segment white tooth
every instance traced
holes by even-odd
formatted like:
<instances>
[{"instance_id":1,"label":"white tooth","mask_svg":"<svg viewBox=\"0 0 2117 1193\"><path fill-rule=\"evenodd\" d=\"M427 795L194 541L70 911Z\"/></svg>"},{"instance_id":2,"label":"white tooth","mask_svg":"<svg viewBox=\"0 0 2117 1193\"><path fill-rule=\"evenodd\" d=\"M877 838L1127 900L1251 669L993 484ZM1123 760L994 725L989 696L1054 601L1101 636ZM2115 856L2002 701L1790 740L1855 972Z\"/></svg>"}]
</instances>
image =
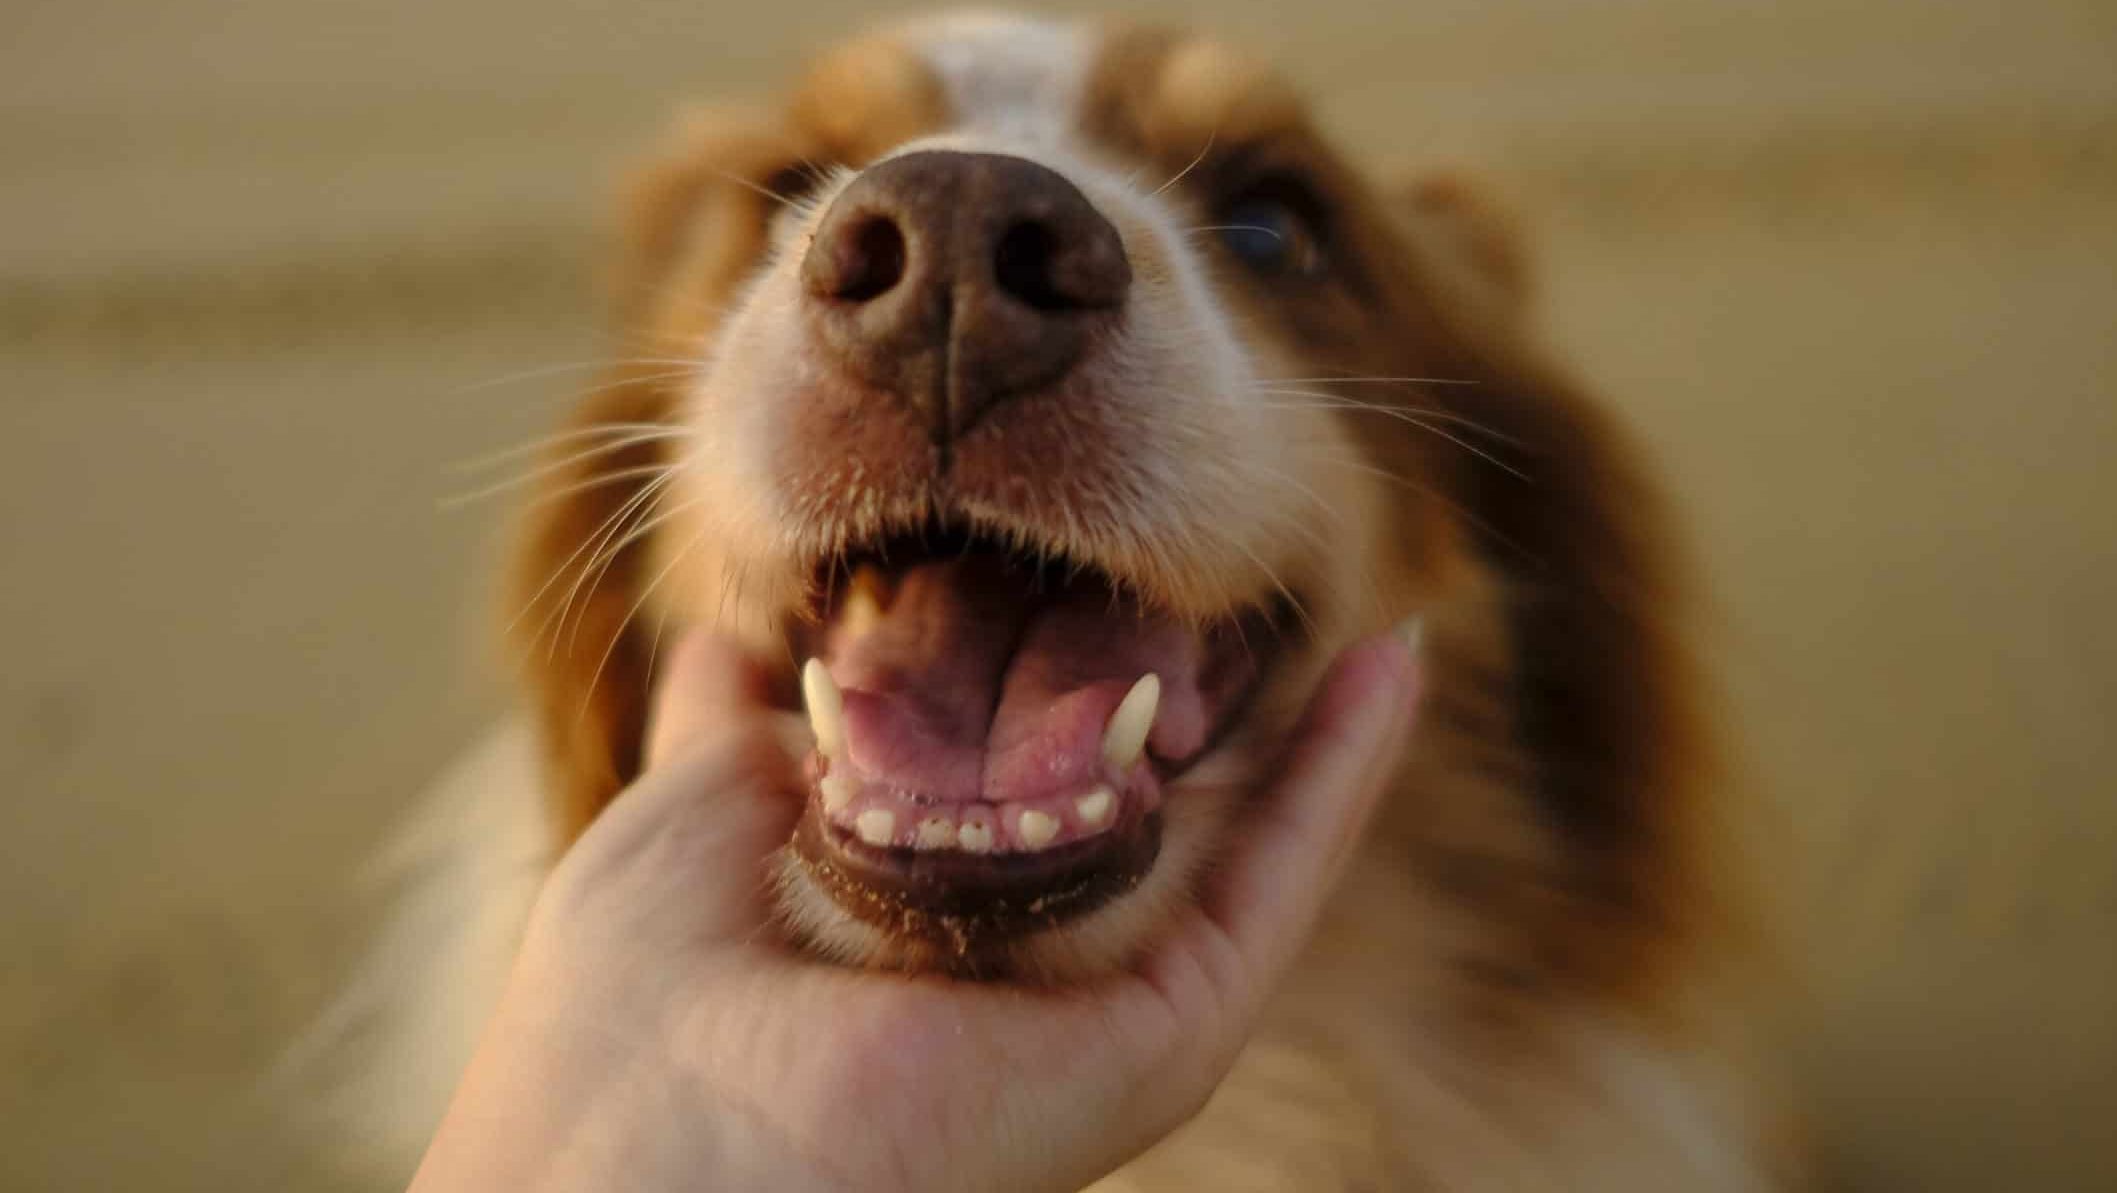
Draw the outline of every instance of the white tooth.
<instances>
[{"instance_id":1,"label":"white tooth","mask_svg":"<svg viewBox=\"0 0 2117 1193\"><path fill-rule=\"evenodd\" d=\"M850 775L834 772L826 774L820 781L819 786L826 811L836 813L848 806L858 789L858 782Z\"/></svg>"},{"instance_id":2,"label":"white tooth","mask_svg":"<svg viewBox=\"0 0 2117 1193\"><path fill-rule=\"evenodd\" d=\"M983 855L991 850L993 843L993 834L989 825L978 823L963 823L958 830L958 848L964 852Z\"/></svg>"},{"instance_id":3,"label":"white tooth","mask_svg":"<svg viewBox=\"0 0 2117 1193\"><path fill-rule=\"evenodd\" d=\"M868 573L864 572L857 576L842 602L839 623L848 635L856 638L866 635L881 621L883 611L872 581L862 582L868 578Z\"/></svg>"},{"instance_id":4,"label":"white tooth","mask_svg":"<svg viewBox=\"0 0 2117 1193\"><path fill-rule=\"evenodd\" d=\"M921 821L917 827L916 846L924 850L934 850L952 848L957 844L957 828L951 821L941 817L931 817Z\"/></svg>"},{"instance_id":5,"label":"white tooth","mask_svg":"<svg viewBox=\"0 0 2117 1193\"><path fill-rule=\"evenodd\" d=\"M1023 845L1031 850L1040 849L1051 843L1059 831L1059 821L1049 814L1035 810L1025 810L1020 814L1017 824L1017 834Z\"/></svg>"},{"instance_id":6,"label":"white tooth","mask_svg":"<svg viewBox=\"0 0 2117 1193\"><path fill-rule=\"evenodd\" d=\"M1149 673L1140 678L1125 696L1110 718L1102 740L1102 754L1109 765L1120 770L1128 769L1139 761L1154 723L1160 697L1160 682L1157 674Z\"/></svg>"},{"instance_id":7,"label":"white tooth","mask_svg":"<svg viewBox=\"0 0 2117 1193\"><path fill-rule=\"evenodd\" d=\"M885 809L871 809L862 813L856 818L855 825L858 836L868 845L880 847L891 844L895 827L895 813Z\"/></svg>"},{"instance_id":8,"label":"white tooth","mask_svg":"<svg viewBox=\"0 0 2117 1193\"><path fill-rule=\"evenodd\" d=\"M820 659L811 659L804 667L802 675L803 694L818 751L826 757L835 760L843 757L845 748L845 725L842 694Z\"/></svg>"},{"instance_id":9,"label":"white tooth","mask_svg":"<svg viewBox=\"0 0 2117 1193\"><path fill-rule=\"evenodd\" d=\"M1114 794L1109 788L1097 788L1089 793L1077 798L1075 802L1075 810L1084 824L1092 826L1101 825L1108 816L1114 803Z\"/></svg>"}]
</instances>

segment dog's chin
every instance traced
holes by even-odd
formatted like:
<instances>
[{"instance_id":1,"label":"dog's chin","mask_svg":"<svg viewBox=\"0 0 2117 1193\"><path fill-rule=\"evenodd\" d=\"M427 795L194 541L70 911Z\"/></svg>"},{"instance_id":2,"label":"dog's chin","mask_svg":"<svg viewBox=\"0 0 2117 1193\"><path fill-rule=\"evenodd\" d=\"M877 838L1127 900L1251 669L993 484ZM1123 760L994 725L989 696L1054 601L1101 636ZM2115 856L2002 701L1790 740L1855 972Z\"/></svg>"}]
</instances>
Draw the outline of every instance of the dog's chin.
<instances>
[{"instance_id":1,"label":"dog's chin","mask_svg":"<svg viewBox=\"0 0 2117 1193\"><path fill-rule=\"evenodd\" d=\"M932 531L877 544L820 576L809 619L791 637L817 747L806 760L807 802L779 869L781 911L797 937L848 963L976 976L1066 980L1123 962L1182 899L1213 839L1246 749L1244 729L1255 695L1287 643L1286 618L1274 604L1242 605L1220 617L1179 617L1142 604L1123 581L1084 564L971 534Z\"/></svg>"}]
</instances>

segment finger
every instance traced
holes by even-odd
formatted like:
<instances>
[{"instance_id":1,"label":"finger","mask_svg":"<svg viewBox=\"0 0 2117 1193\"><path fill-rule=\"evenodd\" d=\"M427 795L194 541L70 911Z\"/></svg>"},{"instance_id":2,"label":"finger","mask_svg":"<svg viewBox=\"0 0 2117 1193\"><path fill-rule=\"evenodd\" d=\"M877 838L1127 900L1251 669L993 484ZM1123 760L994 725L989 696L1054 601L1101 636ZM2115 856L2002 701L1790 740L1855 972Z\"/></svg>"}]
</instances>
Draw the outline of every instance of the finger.
<instances>
[{"instance_id":1,"label":"finger","mask_svg":"<svg viewBox=\"0 0 2117 1193\"><path fill-rule=\"evenodd\" d=\"M1288 766L1266 794L1255 820L1258 830L1247 838L1228 868L1210 910L1233 941L1252 975L1268 985L1299 949L1391 777L1412 724L1420 685L1414 630L1366 639L1340 654L1313 699L1296 735Z\"/></svg>"},{"instance_id":2,"label":"finger","mask_svg":"<svg viewBox=\"0 0 2117 1193\"><path fill-rule=\"evenodd\" d=\"M679 747L769 715L767 681L761 668L732 641L705 631L693 631L685 635L669 653L650 713L644 753L649 770L669 759Z\"/></svg>"},{"instance_id":3,"label":"finger","mask_svg":"<svg viewBox=\"0 0 2117 1193\"><path fill-rule=\"evenodd\" d=\"M668 746L666 757L618 795L569 849L545 891L545 919L562 923L591 907L590 922L616 918L628 925L620 933L641 947L676 947L685 942L749 939L768 921L764 895L771 882L771 856L788 841L802 805L795 766L765 720L739 717L707 725L697 737Z\"/></svg>"},{"instance_id":4,"label":"finger","mask_svg":"<svg viewBox=\"0 0 2117 1193\"><path fill-rule=\"evenodd\" d=\"M614 799L571 850L562 868L565 889L621 891L640 909L671 905L687 909L685 932L694 936L743 935L762 921L760 894L768 879L766 857L787 841L801 805L789 735L801 732L798 719L771 710L765 672L729 640L694 631L668 652L650 715L643 775Z\"/></svg>"},{"instance_id":5,"label":"finger","mask_svg":"<svg viewBox=\"0 0 2117 1193\"><path fill-rule=\"evenodd\" d=\"M654 901L683 906L687 926L682 936L746 940L767 922L772 855L788 842L802 805L791 766L776 742L748 733L719 737L643 778L610 809L612 816L628 816L632 800L649 832L636 838L647 846L632 860L643 880L663 890Z\"/></svg>"}]
</instances>

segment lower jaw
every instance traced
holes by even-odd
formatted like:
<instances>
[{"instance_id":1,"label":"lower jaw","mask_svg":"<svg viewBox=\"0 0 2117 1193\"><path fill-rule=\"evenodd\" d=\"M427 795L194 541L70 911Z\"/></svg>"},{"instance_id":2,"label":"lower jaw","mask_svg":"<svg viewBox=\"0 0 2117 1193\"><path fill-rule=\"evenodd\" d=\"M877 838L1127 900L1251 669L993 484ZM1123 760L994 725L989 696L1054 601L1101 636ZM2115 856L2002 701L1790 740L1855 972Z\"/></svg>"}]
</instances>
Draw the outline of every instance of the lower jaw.
<instances>
[{"instance_id":1,"label":"lower jaw","mask_svg":"<svg viewBox=\"0 0 2117 1193\"><path fill-rule=\"evenodd\" d=\"M1002 976L1008 946L1067 923L1130 893L1147 877L1160 853L1163 821L1158 810L1120 824L1101 835L1032 856L1015 855L1004 859L874 848L826 821L812 802L797 826L790 850L811 881L847 914L892 939L925 966L971 977Z\"/></svg>"}]
</instances>

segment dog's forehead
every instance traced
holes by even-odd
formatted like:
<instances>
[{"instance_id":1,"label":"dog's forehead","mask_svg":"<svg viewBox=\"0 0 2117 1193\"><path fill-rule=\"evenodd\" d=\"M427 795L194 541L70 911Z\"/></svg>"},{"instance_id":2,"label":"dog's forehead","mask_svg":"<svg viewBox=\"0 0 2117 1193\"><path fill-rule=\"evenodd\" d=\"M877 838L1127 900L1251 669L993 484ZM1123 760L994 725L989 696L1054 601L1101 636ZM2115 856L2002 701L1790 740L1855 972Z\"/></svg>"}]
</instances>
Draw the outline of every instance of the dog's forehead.
<instances>
[{"instance_id":1,"label":"dog's forehead","mask_svg":"<svg viewBox=\"0 0 2117 1193\"><path fill-rule=\"evenodd\" d=\"M1046 142L1061 140L1076 129L1095 63L1100 37L1086 23L1016 14L960 13L926 18L902 28L899 44L923 66L937 86L948 121L954 128L1000 134L1017 141Z\"/></svg>"},{"instance_id":2,"label":"dog's forehead","mask_svg":"<svg viewBox=\"0 0 2117 1193\"><path fill-rule=\"evenodd\" d=\"M1091 142L1106 153L1192 156L1208 136L1225 143L1283 133L1303 126L1301 104L1269 65L1223 42L1157 26L969 11L916 18L826 50L808 71L796 95L795 116L839 161L863 165L920 140L954 134L1019 151L1069 142Z\"/></svg>"}]
</instances>

